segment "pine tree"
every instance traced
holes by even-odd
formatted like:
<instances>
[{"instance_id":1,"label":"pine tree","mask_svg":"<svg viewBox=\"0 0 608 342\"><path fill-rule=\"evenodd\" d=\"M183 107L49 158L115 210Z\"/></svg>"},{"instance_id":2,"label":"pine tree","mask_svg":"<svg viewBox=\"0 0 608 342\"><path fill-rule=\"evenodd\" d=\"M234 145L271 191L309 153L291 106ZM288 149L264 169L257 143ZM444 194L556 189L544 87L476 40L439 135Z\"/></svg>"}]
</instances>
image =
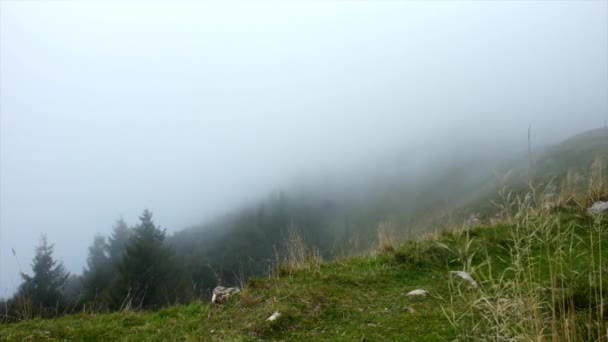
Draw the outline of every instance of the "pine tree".
<instances>
[{"instance_id":1,"label":"pine tree","mask_svg":"<svg viewBox=\"0 0 608 342\"><path fill-rule=\"evenodd\" d=\"M140 218L140 224L133 229L133 233L126 246L125 254L119 267L118 295L122 295L126 299L134 306L147 308L160 306L175 301L182 289L180 285L181 273L175 262L173 250L164 243L166 232L155 226L152 220L152 213L146 209Z\"/></svg>"},{"instance_id":2,"label":"pine tree","mask_svg":"<svg viewBox=\"0 0 608 342\"><path fill-rule=\"evenodd\" d=\"M109 237L107 247L108 256L112 264L117 264L121 261L123 256L125 252L126 245L129 239L131 232L123 218L119 218L113 228L112 236Z\"/></svg>"},{"instance_id":3,"label":"pine tree","mask_svg":"<svg viewBox=\"0 0 608 342\"><path fill-rule=\"evenodd\" d=\"M85 298L90 301L102 301L109 286L112 279L111 276L111 265L107 253L108 246L105 237L98 235L94 237L93 243L89 248L89 255L87 261L87 267L83 273L85 294Z\"/></svg>"},{"instance_id":4,"label":"pine tree","mask_svg":"<svg viewBox=\"0 0 608 342\"><path fill-rule=\"evenodd\" d=\"M53 259L54 244L49 244L45 234L41 236L40 244L36 248L36 254L33 260L32 266L33 276L22 273L23 282L20 287L18 294L29 299L35 308L59 308L63 306L63 301L62 290L70 274L66 272L64 266Z\"/></svg>"}]
</instances>

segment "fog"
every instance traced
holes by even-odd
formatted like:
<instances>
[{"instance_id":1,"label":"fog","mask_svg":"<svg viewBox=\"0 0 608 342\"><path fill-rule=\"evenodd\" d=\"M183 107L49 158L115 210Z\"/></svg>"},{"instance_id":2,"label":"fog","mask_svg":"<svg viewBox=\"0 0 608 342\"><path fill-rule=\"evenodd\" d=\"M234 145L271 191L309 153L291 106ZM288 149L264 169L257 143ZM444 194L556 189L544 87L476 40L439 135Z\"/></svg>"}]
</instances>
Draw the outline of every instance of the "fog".
<instances>
[{"instance_id":1,"label":"fog","mask_svg":"<svg viewBox=\"0 0 608 342\"><path fill-rule=\"evenodd\" d=\"M119 216L134 224L144 207L153 211L157 223L170 232L213 218L247 201L294 184L302 177L357 172L357 165L370 167L390 153L409 153L413 163L431 151L453 151L455 146L483 147L498 154L505 147L524 146L528 124L533 127L535 144L553 143L583 130L602 126L608 115L608 3L604 1L339 2L151 2L1 1L0 14L0 297L10 295L20 283L19 266L27 273L40 233L46 233L69 272L81 273L94 233L108 234Z\"/></svg>"}]
</instances>

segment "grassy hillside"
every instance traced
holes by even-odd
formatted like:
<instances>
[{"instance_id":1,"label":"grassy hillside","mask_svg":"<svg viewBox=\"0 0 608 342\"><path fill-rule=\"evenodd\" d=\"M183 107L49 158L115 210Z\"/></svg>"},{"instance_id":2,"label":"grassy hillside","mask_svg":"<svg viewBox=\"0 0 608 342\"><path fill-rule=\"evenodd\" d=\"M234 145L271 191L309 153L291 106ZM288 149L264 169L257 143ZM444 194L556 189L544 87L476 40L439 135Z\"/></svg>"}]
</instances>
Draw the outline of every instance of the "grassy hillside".
<instances>
[{"instance_id":1,"label":"grassy hillside","mask_svg":"<svg viewBox=\"0 0 608 342\"><path fill-rule=\"evenodd\" d=\"M109 314L77 314L49 320L33 320L2 326L0 340L130 340L219 340L240 341L268 339L274 340L389 341L393 340L440 341L459 339L486 340L549 340L551 336L562 339L579 340L606 338L605 303L608 280L606 257L608 253L608 217L590 217L578 207L545 212L520 207L518 214L494 226L472 227L426 236L397 247L391 245L388 237L378 251L365 256L323 262L314 254L304 252L300 244L292 244L292 249L298 249L268 278L250 278L240 294L235 295L222 304L198 303L167 308L156 312L127 311ZM467 270L480 284L474 287L449 272ZM409 297L406 293L420 288L430 292L426 297ZM282 315L271 323L266 319L277 310Z\"/></svg>"},{"instance_id":2,"label":"grassy hillside","mask_svg":"<svg viewBox=\"0 0 608 342\"><path fill-rule=\"evenodd\" d=\"M276 250L286 238L290 227L297 227L308 244L317 248L326 259L365 252L375 243L378 224L389 224L399 238L407 238L462 223L473 213L479 213L481 218L487 220L496 214L498 208L492 203L500 200L498 193L503 187L521 196L531 190L528 184L528 156L524 154L511 155L486 148L483 152L470 152L454 149L439 156L431 157L423 165L411 166L407 155L397 155L374 168L378 174L374 176L323 183L312 182L300 188L273 196L244 207L214 221L178 232L169 239L182 263L186 266L201 293L207 295L210 288L218 284L236 284L239 278L266 274L274 259ZM588 194L591 164L602 155L604 168L608 168L608 129L600 129L581 134L555 146L534 153L534 183L540 193L552 181L565 198L571 193Z\"/></svg>"},{"instance_id":3,"label":"grassy hillside","mask_svg":"<svg viewBox=\"0 0 608 342\"><path fill-rule=\"evenodd\" d=\"M48 320L37 319L0 326L0 340L333 340L414 340L418 341L471 340L543 340L552 337L567 340L607 340L605 299L608 283L606 268L608 217L591 217L584 211L593 200L605 199L608 192L608 129L586 132L534 155L532 187L528 182L528 157L522 155L493 170L484 160L453 163L446 169L439 167L418 181L393 179L347 191L347 195L329 196L337 187L325 191L273 196L256 206L247 207L207 225L183 231L170 238L182 263L188 270L202 301L186 306L174 306L156 312L126 311L106 314L86 312ZM208 303L206 288L240 283L244 290L219 306ZM481 286L477 288L458 278L452 271L468 271ZM476 211L482 214L478 226L462 226L463 220ZM409 297L407 292L417 289L429 291L425 297ZM353 251L371 248L372 252L346 258ZM276 311L282 314L275 322L265 320ZM272 268L269 277L248 277L253 274L263 275ZM404 236L418 236L399 245Z\"/></svg>"},{"instance_id":4,"label":"grassy hillside","mask_svg":"<svg viewBox=\"0 0 608 342\"><path fill-rule=\"evenodd\" d=\"M537 163L537 173L541 179L547 179L553 177L564 177L568 171L585 172L587 166L592 164L597 156L608 157L608 128L602 128L585 132L570 138L542 153Z\"/></svg>"},{"instance_id":5,"label":"grassy hillside","mask_svg":"<svg viewBox=\"0 0 608 342\"><path fill-rule=\"evenodd\" d=\"M604 193L608 185L608 128L602 128L584 132L555 145L534 150L532 154L532 170L529 174L529 156L522 154L508 160L504 160L495 166L493 176L479 179L475 191L462 195L457 201L439 210L425 220L421 220L423 225L427 225L431 222L435 224L445 224L447 216L461 220L465 219L472 213L478 213L483 217L490 217L496 214L497 208L494 202L501 201L499 191L503 191L522 196L528 193L541 194L551 189L555 196L554 201L566 201L574 199L581 205L588 205L590 200L596 200L599 193ZM597 190L598 194L589 193ZM530 176L532 181L530 185Z\"/></svg>"}]
</instances>

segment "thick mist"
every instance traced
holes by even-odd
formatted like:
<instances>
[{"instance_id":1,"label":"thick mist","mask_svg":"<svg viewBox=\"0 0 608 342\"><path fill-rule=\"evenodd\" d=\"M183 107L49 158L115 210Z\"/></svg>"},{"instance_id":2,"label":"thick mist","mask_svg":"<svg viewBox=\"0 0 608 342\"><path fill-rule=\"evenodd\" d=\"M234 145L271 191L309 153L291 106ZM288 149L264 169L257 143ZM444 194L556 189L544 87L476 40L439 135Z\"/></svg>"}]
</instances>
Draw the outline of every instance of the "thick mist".
<instances>
[{"instance_id":1,"label":"thick mist","mask_svg":"<svg viewBox=\"0 0 608 342\"><path fill-rule=\"evenodd\" d=\"M434 166L431 156L449 155L453 160L478 150L496 158L525 148L527 127L532 126L535 146L556 142L578 132L604 125L608 111L608 4L600 1L344 2L35 2L1 1L0 6L0 297L10 295L20 283L19 268L27 273L39 235L45 232L69 271L80 274L87 255L87 248L96 233L108 234L119 216L134 224L144 207L152 210L156 222L171 233L212 218L246 202L287 186L304 187L300 181L347 179L355 181L396 173L415 178ZM395 173L382 161L402 157Z\"/></svg>"}]
</instances>

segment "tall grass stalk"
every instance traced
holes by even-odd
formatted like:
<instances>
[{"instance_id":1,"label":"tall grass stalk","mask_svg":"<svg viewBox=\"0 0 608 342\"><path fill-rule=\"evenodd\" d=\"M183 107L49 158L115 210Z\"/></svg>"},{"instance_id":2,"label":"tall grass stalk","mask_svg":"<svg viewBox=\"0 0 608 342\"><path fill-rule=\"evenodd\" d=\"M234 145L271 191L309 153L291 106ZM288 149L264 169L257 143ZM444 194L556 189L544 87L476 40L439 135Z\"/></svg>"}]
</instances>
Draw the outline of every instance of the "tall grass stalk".
<instances>
[{"instance_id":1,"label":"tall grass stalk","mask_svg":"<svg viewBox=\"0 0 608 342\"><path fill-rule=\"evenodd\" d=\"M605 315L605 281L603 273L605 266L602 251L602 240L606 238L607 220L601 217L596 217L587 239L575 220L542 210L544 203L537 203L532 207L527 199L513 201L508 194L502 208L503 212L511 214L512 228L509 232L507 268L500 272L493 270L489 261L492 256L492 251L485 250L486 261L476 265L470 265L472 259L464 258L464 268L475 269L476 275L484 281L479 289L464 291L454 284L450 285L451 299L443 311L460 338L467 340L492 341L607 341ZM462 252L470 249L470 239L466 238L461 247ZM516 214L510 213L513 203L517 203ZM538 195L538 200L551 197Z\"/></svg>"},{"instance_id":2,"label":"tall grass stalk","mask_svg":"<svg viewBox=\"0 0 608 342\"><path fill-rule=\"evenodd\" d=\"M275 250L275 264L274 271L280 275L289 274L297 270L304 269L309 270L315 270L319 268L323 261L321 254L317 248L308 248L297 227L291 226L286 240L280 250Z\"/></svg>"},{"instance_id":3,"label":"tall grass stalk","mask_svg":"<svg viewBox=\"0 0 608 342\"><path fill-rule=\"evenodd\" d=\"M396 244L395 232L395 228L393 223L389 221L379 222L377 229L378 241L378 250L386 252L394 252Z\"/></svg>"}]
</instances>

